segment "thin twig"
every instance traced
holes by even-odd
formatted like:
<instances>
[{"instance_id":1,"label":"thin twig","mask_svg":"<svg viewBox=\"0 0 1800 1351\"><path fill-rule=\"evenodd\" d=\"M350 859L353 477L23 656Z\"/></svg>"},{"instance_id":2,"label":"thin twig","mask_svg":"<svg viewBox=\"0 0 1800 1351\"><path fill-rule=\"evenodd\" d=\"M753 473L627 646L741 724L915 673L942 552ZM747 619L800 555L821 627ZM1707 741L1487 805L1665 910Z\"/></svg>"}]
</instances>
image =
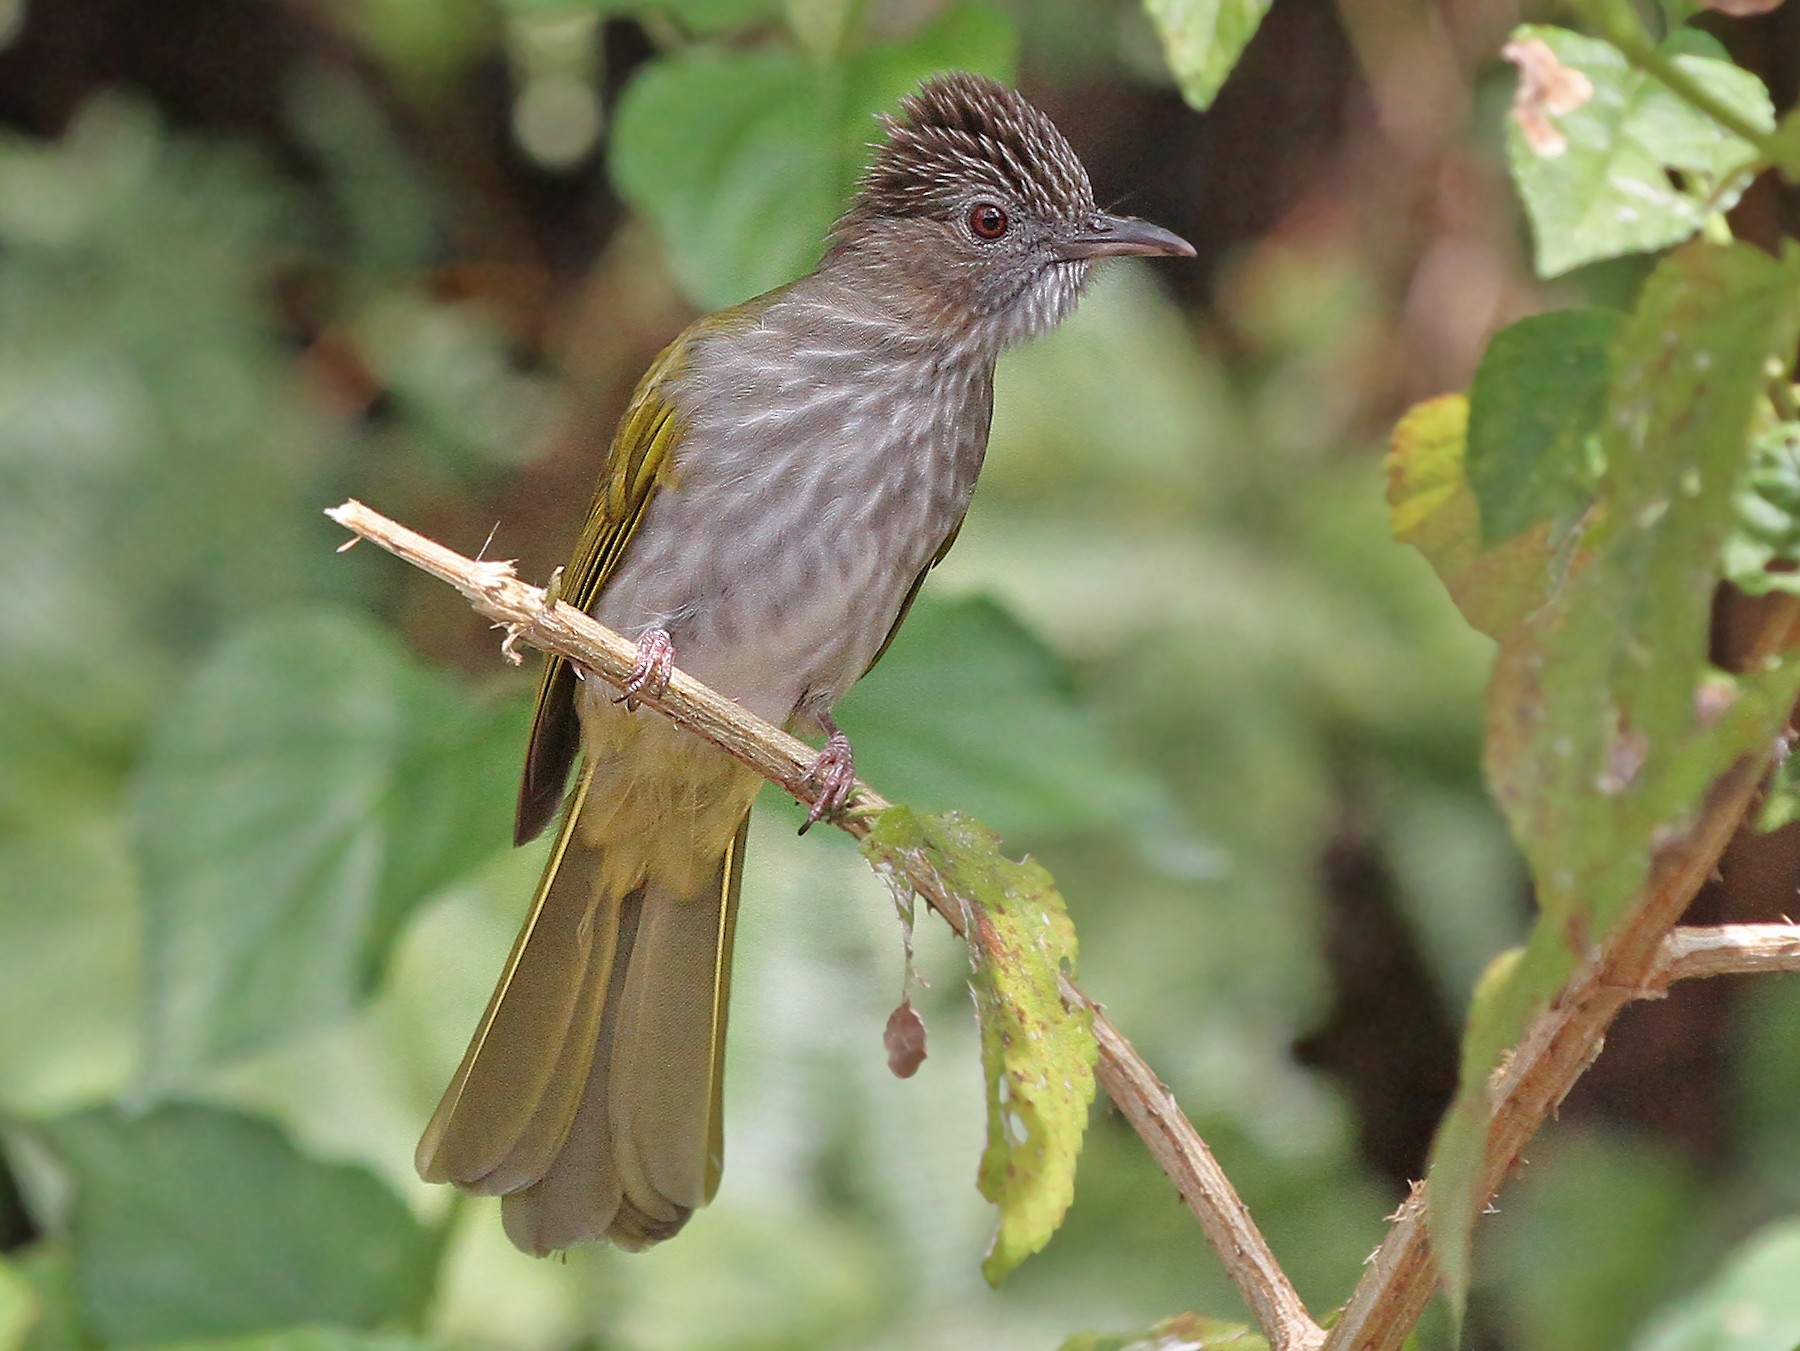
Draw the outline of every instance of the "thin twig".
<instances>
[{"instance_id":1,"label":"thin twig","mask_svg":"<svg viewBox=\"0 0 1800 1351\"><path fill-rule=\"evenodd\" d=\"M1220 1254L1274 1347L1314 1349L1323 1346L1326 1334L1315 1324L1261 1237L1247 1208L1216 1159L1166 1087L1098 1008L1094 1008L1093 1026L1100 1053L1097 1074L1112 1101L1133 1126L1197 1220L1210 1244ZM1076 990L1074 997L1093 1006Z\"/></svg>"},{"instance_id":2,"label":"thin twig","mask_svg":"<svg viewBox=\"0 0 1800 1351\"><path fill-rule=\"evenodd\" d=\"M1212 1154L1163 1083L1089 998L1065 981L1065 996L1092 1009L1099 1052L1097 1076L1113 1101L1146 1144L1200 1224L1275 1351L1316 1351L1325 1340ZM510 562L474 562L352 500L325 513L347 529L455 587L479 611L508 632L502 649L515 661L517 641L564 656L610 684L621 686L632 676L636 646L567 603L548 603L544 591L519 580ZM713 744L801 800L811 802L817 789L805 779L816 753L804 743L767 723L677 669L661 697L639 694L639 701ZM907 881L960 936L963 932L963 908L931 869L907 869ZM859 780L851 799L857 810L841 814L834 822L858 839L868 834L873 813L888 803Z\"/></svg>"},{"instance_id":3,"label":"thin twig","mask_svg":"<svg viewBox=\"0 0 1800 1351\"><path fill-rule=\"evenodd\" d=\"M1652 991L1661 991L1677 980L1729 975L1800 971L1800 925L1781 923L1678 928L1663 940L1648 982Z\"/></svg>"}]
</instances>

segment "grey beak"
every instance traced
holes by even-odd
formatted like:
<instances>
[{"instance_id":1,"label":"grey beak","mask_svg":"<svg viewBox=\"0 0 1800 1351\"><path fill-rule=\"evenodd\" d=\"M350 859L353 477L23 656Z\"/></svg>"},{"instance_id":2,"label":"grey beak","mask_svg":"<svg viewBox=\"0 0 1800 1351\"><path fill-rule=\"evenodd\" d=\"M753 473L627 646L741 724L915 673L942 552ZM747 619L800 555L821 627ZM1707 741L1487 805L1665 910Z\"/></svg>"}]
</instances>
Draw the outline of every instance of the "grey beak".
<instances>
[{"instance_id":1,"label":"grey beak","mask_svg":"<svg viewBox=\"0 0 1800 1351\"><path fill-rule=\"evenodd\" d=\"M1097 213L1082 221L1058 244L1057 251L1061 258L1071 261L1123 255L1194 257L1196 252L1192 245L1174 233L1141 219Z\"/></svg>"}]
</instances>

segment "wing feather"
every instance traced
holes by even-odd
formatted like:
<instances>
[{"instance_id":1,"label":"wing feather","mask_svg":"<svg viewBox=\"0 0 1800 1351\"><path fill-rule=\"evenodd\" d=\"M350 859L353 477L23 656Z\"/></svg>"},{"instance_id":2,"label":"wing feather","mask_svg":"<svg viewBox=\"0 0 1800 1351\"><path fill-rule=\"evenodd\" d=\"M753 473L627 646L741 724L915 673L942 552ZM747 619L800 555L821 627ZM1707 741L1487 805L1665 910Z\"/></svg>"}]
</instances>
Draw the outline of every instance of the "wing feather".
<instances>
[{"instance_id":1,"label":"wing feather","mask_svg":"<svg viewBox=\"0 0 1800 1351\"><path fill-rule=\"evenodd\" d=\"M692 329L664 348L639 381L616 432L575 553L563 574L561 598L584 610L590 610L624 556L659 486L666 480L682 430L672 399L671 384L685 362ZM575 672L563 657L548 656L540 683L515 816L515 844L537 837L556 813L581 743L575 703Z\"/></svg>"}]
</instances>

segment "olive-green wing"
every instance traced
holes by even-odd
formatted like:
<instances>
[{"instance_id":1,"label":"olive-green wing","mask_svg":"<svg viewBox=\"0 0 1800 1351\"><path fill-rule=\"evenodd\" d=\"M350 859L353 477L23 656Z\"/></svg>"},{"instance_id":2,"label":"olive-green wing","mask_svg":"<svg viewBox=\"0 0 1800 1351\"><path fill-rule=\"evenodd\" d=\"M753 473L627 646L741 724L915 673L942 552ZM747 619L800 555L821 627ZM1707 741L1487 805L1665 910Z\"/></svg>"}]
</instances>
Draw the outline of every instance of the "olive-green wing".
<instances>
[{"instance_id":1,"label":"olive-green wing","mask_svg":"<svg viewBox=\"0 0 1800 1351\"><path fill-rule=\"evenodd\" d=\"M872 670L888 649L906 618L922 587L928 573L945 558L956 540L963 524L963 519L959 518L930 561L920 572L911 585L886 636L865 671Z\"/></svg>"},{"instance_id":2,"label":"olive-green wing","mask_svg":"<svg viewBox=\"0 0 1800 1351\"><path fill-rule=\"evenodd\" d=\"M689 335L684 333L662 351L640 380L616 432L575 553L561 580L560 599L589 611L622 559L656 490L668 474L681 429L670 399L670 382L683 363ZM555 815L580 746L580 727L575 705L576 674L564 657L549 655L540 684L515 817L515 843L522 844L538 835Z\"/></svg>"}]
</instances>

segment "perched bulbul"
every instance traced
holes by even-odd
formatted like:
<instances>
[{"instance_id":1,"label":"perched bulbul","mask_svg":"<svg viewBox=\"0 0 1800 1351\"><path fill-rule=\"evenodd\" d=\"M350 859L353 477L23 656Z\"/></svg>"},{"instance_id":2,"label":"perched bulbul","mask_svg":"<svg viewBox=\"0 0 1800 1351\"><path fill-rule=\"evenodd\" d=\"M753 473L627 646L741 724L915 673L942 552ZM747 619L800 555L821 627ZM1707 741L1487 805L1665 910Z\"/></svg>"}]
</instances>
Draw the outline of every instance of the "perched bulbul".
<instances>
[{"instance_id":1,"label":"perched bulbul","mask_svg":"<svg viewBox=\"0 0 1800 1351\"><path fill-rule=\"evenodd\" d=\"M1188 243L1158 226L1097 210L1085 168L1050 120L1005 86L958 72L929 80L903 101L815 271L795 282L692 324L659 355L636 388L605 461L562 595L640 646L630 691L664 686L673 662L763 719L827 738L812 772L820 791L810 821L840 809L853 783L851 748L830 710L889 644L930 568L946 554L962 522L988 443L996 359L1006 348L1052 328L1073 310L1097 259L1118 255L1193 255ZM533 839L564 805L557 841L500 983L416 1154L421 1177L503 1197L504 1228L517 1247L539 1254L597 1237L634 1250L669 1238L716 1192L722 1165L721 1089L733 931L750 805L761 780L733 759L550 657L540 688L516 816L517 841Z\"/></svg>"}]
</instances>

